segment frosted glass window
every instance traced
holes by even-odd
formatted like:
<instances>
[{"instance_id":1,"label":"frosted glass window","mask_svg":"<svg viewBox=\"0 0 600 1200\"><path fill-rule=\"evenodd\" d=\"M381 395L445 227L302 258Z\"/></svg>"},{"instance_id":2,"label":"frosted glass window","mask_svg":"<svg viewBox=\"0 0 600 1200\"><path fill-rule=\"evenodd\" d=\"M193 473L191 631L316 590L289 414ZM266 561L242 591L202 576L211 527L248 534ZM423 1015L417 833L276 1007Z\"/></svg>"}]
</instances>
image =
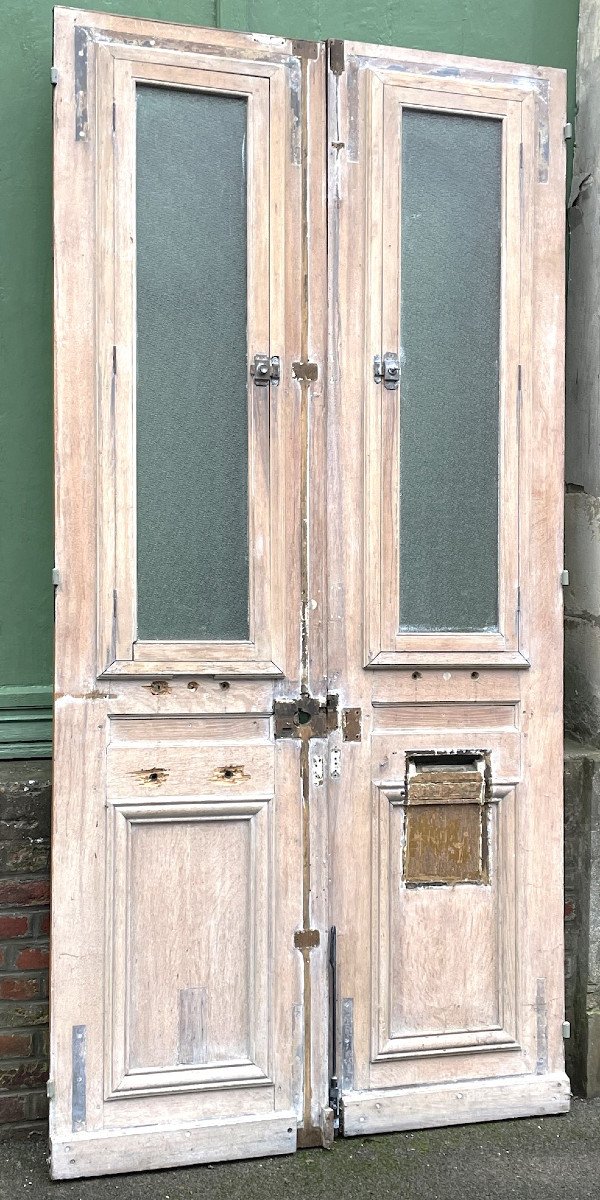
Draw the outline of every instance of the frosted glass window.
<instances>
[{"instance_id":1,"label":"frosted glass window","mask_svg":"<svg viewBox=\"0 0 600 1200\"><path fill-rule=\"evenodd\" d=\"M498 516L502 125L497 119L405 109L402 116L401 315L402 372L400 393L400 628L411 631L484 631L498 628Z\"/></svg>"},{"instance_id":2,"label":"frosted glass window","mask_svg":"<svg viewBox=\"0 0 600 1200\"><path fill-rule=\"evenodd\" d=\"M136 177L137 237L137 540L138 638L152 640L248 640L249 633L248 500L246 158L247 102L244 98L142 85L137 88L137 158Z\"/></svg>"}]
</instances>

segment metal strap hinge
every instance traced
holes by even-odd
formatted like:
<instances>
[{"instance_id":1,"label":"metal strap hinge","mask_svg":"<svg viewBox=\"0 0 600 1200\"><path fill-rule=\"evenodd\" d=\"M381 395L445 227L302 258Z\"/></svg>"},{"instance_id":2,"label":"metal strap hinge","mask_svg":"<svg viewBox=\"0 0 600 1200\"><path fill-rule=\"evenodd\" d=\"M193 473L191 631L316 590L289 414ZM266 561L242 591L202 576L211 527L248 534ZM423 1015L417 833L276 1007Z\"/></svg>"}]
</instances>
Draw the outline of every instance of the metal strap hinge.
<instances>
[{"instance_id":1,"label":"metal strap hinge","mask_svg":"<svg viewBox=\"0 0 600 1200\"><path fill-rule=\"evenodd\" d=\"M566 568L561 571L560 578L561 585L565 587L569 585L569 572Z\"/></svg>"}]
</instances>

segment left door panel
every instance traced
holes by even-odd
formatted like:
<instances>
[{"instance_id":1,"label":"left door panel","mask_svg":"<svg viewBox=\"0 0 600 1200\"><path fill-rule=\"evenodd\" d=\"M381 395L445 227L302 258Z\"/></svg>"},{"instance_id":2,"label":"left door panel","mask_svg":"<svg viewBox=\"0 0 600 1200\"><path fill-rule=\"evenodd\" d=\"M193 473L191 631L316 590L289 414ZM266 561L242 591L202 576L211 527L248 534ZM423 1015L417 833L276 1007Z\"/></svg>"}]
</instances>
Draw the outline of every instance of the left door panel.
<instances>
[{"instance_id":1,"label":"left door panel","mask_svg":"<svg viewBox=\"0 0 600 1200\"><path fill-rule=\"evenodd\" d=\"M302 827L297 741L273 741L273 700L297 695L300 684L300 504L298 396L290 362L301 357L301 280L285 265L301 258L303 134L297 120L323 97L321 52L302 66L290 42L60 9L55 10L55 316L57 568L51 1088L52 1173L59 1178L293 1151L302 1107L302 976L293 933L302 923Z\"/></svg>"}]
</instances>

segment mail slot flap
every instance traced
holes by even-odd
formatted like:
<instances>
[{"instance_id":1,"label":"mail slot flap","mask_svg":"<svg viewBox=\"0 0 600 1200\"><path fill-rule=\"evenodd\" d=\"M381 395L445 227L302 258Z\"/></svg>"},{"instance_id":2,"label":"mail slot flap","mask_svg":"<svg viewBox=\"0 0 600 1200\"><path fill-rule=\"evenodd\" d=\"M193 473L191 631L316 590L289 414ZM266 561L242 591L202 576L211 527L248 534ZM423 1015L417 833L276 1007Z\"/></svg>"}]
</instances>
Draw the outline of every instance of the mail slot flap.
<instances>
[{"instance_id":1,"label":"mail slot flap","mask_svg":"<svg viewBox=\"0 0 600 1200\"><path fill-rule=\"evenodd\" d=\"M417 758L408 760L407 779L407 803L412 804L437 804L445 802L460 803L483 803L485 795L485 764L482 757L474 757L467 762L453 760L450 756L443 756L439 759Z\"/></svg>"}]
</instances>

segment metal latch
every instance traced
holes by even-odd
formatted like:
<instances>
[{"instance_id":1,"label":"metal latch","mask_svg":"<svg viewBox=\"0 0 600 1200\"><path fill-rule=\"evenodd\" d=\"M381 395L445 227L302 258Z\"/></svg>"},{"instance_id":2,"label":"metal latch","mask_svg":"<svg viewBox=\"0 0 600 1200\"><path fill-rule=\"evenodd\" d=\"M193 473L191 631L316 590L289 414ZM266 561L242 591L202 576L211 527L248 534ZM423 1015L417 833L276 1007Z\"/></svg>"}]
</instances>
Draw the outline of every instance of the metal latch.
<instances>
[{"instance_id":1,"label":"metal latch","mask_svg":"<svg viewBox=\"0 0 600 1200\"><path fill-rule=\"evenodd\" d=\"M374 379L376 383L384 382L384 387L389 390L395 390L399 387L400 373L400 364L399 355L393 352L387 352L382 356L374 356Z\"/></svg>"},{"instance_id":2,"label":"metal latch","mask_svg":"<svg viewBox=\"0 0 600 1200\"><path fill-rule=\"evenodd\" d=\"M256 354L253 359L250 369L250 373L256 386L266 386L270 383L278 384L280 380L280 372L281 366L279 356L269 356L265 354Z\"/></svg>"},{"instance_id":3,"label":"metal latch","mask_svg":"<svg viewBox=\"0 0 600 1200\"><path fill-rule=\"evenodd\" d=\"M293 738L305 740L312 738L324 738L338 726L338 696L328 695L324 704L317 698L304 694L298 698L287 700L276 700L273 707L274 719L274 738Z\"/></svg>"}]
</instances>

